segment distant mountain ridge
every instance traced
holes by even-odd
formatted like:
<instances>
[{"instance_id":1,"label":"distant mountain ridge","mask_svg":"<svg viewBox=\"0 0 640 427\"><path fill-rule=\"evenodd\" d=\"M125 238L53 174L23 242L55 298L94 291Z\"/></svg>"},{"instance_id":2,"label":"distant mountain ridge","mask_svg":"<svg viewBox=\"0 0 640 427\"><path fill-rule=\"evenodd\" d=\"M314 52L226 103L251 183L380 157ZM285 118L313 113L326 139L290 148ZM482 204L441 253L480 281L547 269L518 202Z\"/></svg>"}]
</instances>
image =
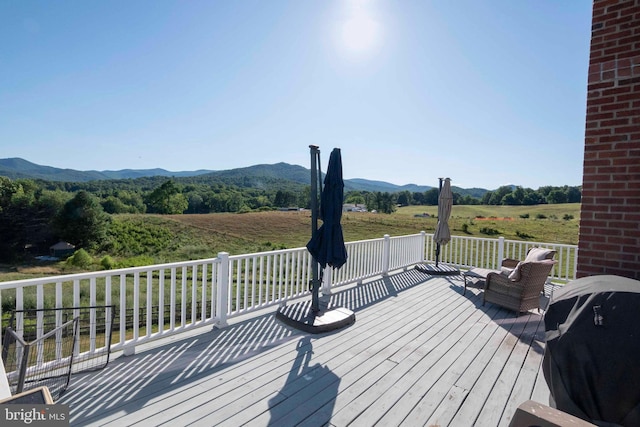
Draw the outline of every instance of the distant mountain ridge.
<instances>
[{"instance_id":1,"label":"distant mountain ridge","mask_svg":"<svg viewBox=\"0 0 640 427\"><path fill-rule=\"evenodd\" d=\"M310 170L298 165L293 165L282 162L275 164L263 164L240 168L219 171L207 170L185 171L174 172L159 168L153 169L132 169L97 171L82 171L39 165L20 158L0 159L0 176L5 176L11 179L38 179L47 181L68 182L86 182L100 180L112 180L135 179L153 177L171 177L202 181L215 181L233 185L259 187L277 182L290 181L297 184L308 185L310 178ZM415 192L425 192L435 187L431 186L410 184L400 186L386 182L357 178L345 180L345 191L398 192L404 191ZM455 186L451 188L459 194L480 197L489 190L476 188L470 189L463 189Z\"/></svg>"},{"instance_id":2,"label":"distant mountain ridge","mask_svg":"<svg viewBox=\"0 0 640 427\"><path fill-rule=\"evenodd\" d=\"M23 178L67 182L84 182L96 180L127 179L133 179L142 177L159 176L173 177L194 176L208 173L213 171L205 170L182 172L173 172L158 168L154 169L140 170L127 169L115 171L97 171L93 170L87 171L81 171L70 169L64 169L47 166L39 165L20 158L8 158L4 159L0 159L0 176L5 176L11 179L18 179Z\"/></svg>"}]
</instances>

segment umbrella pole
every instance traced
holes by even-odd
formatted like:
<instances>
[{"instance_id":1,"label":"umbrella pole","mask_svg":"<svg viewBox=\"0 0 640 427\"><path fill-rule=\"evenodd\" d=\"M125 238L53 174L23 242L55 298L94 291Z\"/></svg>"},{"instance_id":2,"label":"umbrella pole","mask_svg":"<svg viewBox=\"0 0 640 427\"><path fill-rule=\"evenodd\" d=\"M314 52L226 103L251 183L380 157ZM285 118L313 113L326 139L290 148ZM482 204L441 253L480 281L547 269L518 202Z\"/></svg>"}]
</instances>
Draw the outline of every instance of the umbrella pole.
<instances>
[{"instance_id":1,"label":"umbrella pole","mask_svg":"<svg viewBox=\"0 0 640 427\"><path fill-rule=\"evenodd\" d=\"M436 242L436 261L435 265L437 269L438 268L438 264L440 252L440 243L438 242ZM443 178L439 178L439 185L438 200L439 202L439 197L442 190L443 180ZM438 221L440 221L440 219L438 216Z\"/></svg>"},{"instance_id":2,"label":"umbrella pole","mask_svg":"<svg viewBox=\"0 0 640 427\"><path fill-rule=\"evenodd\" d=\"M320 152L318 146L310 145L311 163L311 201L312 225L312 237L317 230L318 220L318 205L319 161ZM319 289L320 285L319 280L319 264L313 256L312 267L311 289L312 291L312 304L311 308L314 313L319 312Z\"/></svg>"}]
</instances>

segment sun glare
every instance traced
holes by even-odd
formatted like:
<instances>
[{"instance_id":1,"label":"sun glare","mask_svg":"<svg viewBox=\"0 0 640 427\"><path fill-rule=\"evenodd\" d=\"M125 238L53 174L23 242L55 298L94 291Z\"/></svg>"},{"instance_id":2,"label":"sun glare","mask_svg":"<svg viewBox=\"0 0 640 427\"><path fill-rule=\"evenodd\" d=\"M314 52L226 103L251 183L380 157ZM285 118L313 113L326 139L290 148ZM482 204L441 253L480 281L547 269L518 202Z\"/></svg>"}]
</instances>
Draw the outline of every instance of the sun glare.
<instances>
[{"instance_id":1,"label":"sun glare","mask_svg":"<svg viewBox=\"0 0 640 427\"><path fill-rule=\"evenodd\" d=\"M369 51L375 47L378 36L377 22L367 16L356 16L344 22L342 30L342 40L346 48L351 51L360 52L364 52Z\"/></svg>"},{"instance_id":2,"label":"sun glare","mask_svg":"<svg viewBox=\"0 0 640 427\"><path fill-rule=\"evenodd\" d=\"M349 9L340 29L339 41L342 48L351 54L364 54L372 52L378 46L380 37L380 26L372 16L368 6L369 1L365 0L357 0L349 3Z\"/></svg>"}]
</instances>

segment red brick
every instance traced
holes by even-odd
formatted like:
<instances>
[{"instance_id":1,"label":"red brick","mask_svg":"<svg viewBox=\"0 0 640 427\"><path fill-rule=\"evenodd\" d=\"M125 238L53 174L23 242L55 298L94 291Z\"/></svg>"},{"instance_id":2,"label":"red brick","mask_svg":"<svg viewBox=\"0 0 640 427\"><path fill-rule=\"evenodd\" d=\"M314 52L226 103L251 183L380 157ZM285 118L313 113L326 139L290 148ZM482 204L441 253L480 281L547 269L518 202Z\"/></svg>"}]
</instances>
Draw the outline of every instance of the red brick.
<instances>
[{"instance_id":1,"label":"red brick","mask_svg":"<svg viewBox=\"0 0 640 427\"><path fill-rule=\"evenodd\" d=\"M624 37L619 39L618 42L620 44L631 44L640 41L640 35L635 35L635 34L628 37ZM633 19L633 17L630 18Z\"/></svg>"},{"instance_id":2,"label":"red brick","mask_svg":"<svg viewBox=\"0 0 640 427\"><path fill-rule=\"evenodd\" d=\"M640 148L638 142L634 142L632 141L630 142L620 142L613 145L613 149L620 150L626 150L630 152L634 149ZM639 160L632 161L633 159L626 159L631 161L630 163L634 163L638 161Z\"/></svg>"},{"instance_id":3,"label":"red brick","mask_svg":"<svg viewBox=\"0 0 640 427\"><path fill-rule=\"evenodd\" d=\"M601 143L612 142L618 142L627 141L629 140L629 136L625 133L619 133L621 134L613 135L608 135L600 136L600 139L599 137Z\"/></svg>"},{"instance_id":4,"label":"red brick","mask_svg":"<svg viewBox=\"0 0 640 427\"><path fill-rule=\"evenodd\" d=\"M608 13L612 13L632 6L636 3L632 0L623 1L617 0L613 0L605 2L609 5L605 8ZM593 3L596 4L597 0Z\"/></svg>"},{"instance_id":5,"label":"red brick","mask_svg":"<svg viewBox=\"0 0 640 427\"><path fill-rule=\"evenodd\" d=\"M615 133L629 133L640 132L640 125L633 125L629 126L625 126L617 127L615 129Z\"/></svg>"},{"instance_id":6,"label":"red brick","mask_svg":"<svg viewBox=\"0 0 640 427\"><path fill-rule=\"evenodd\" d=\"M609 151L613 149L613 144L606 142L608 143L595 143L591 144L587 147L585 147L585 154L588 153L597 153ZM604 138L601 135L600 139ZM593 159L593 161L598 161L595 159ZM587 157L585 157L585 160L587 160ZM604 163L599 163L602 164Z\"/></svg>"},{"instance_id":7,"label":"red brick","mask_svg":"<svg viewBox=\"0 0 640 427\"><path fill-rule=\"evenodd\" d=\"M631 103L629 102L615 102L609 104L600 106L600 110L602 111L619 110L623 110L631 107Z\"/></svg>"},{"instance_id":8,"label":"red brick","mask_svg":"<svg viewBox=\"0 0 640 427\"><path fill-rule=\"evenodd\" d=\"M640 94L636 93L628 93L624 94L620 94L615 97L616 102L633 101L640 99Z\"/></svg>"},{"instance_id":9,"label":"red brick","mask_svg":"<svg viewBox=\"0 0 640 427\"><path fill-rule=\"evenodd\" d=\"M614 95L626 93L630 93L632 91L630 86L625 86L621 87L616 87L608 89L601 91L603 96Z\"/></svg>"},{"instance_id":10,"label":"red brick","mask_svg":"<svg viewBox=\"0 0 640 427\"><path fill-rule=\"evenodd\" d=\"M605 120L602 121L598 124L603 127L611 127L630 124L629 123L630 119L628 118L615 118L617 119Z\"/></svg>"},{"instance_id":11,"label":"red brick","mask_svg":"<svg viewBox=\"0 0 640 427\"><path fill-rule=\"evenodd\" d=\"M630 100L634 100L638 98L637 96L634 96L630 99L619 99L620 95L617 99L614 95L603 97L599 97L600 93L598 90L598 96L590 96L587 102L587 106L590 107L599 105L610 104L614 104L617 102L622 102ZM628 97L632 95L624 95Z\"/></svg>"},{"instance_id":12,"label":"red brick","mask_svg":"<svg viewBox=\"0 0 640 427\"><path fill-rule=\"evenodd\" d=\"M604 88L610 88L615 86L615 82L611 81L607 82L605 82L590 84L588 85L588 89L589 91Z\"/></svg>"},{"instance_id":13,"label":"red brick","mask_svg":"<svg viewBox=\"0 0 640 427\"><path fill-rule=\"evenodd\" d=\"M623 219L623 214L621 213L599 212L598 212L594 214L594 219L598 221L619 220Z\"/></svg>"},{"instance_id":14,"label":"red brick","mask_svg":"<svg viewBox=\"0 0 640 427\"><path fill-rule=\"evenodd\" d=\"M599 158L603 159L608 158L626 158L627 154L627 150L611 150L609 151L604 151L599 153ZM616 169L599 170L598 172L605 173L626 172L626 168L622 170Z\"/></svg>"},{"instance_id":15,"label":"red brick","mask_svg":"<svg viewBox=\"0 0 640 427\"><path fill-rule=\"evenodd\" d=\"M638 115L638 110L636 109L630 109L632 108L628 109L622 110L615 112L616 117L639 116Z\"/></svg>"},{"instance_id":16,"label":"red brick","mask_svg":"<svg viewBox=\"0 0 640 427\"><path fill-rule=\"evenodd\" d=\"M618 54L618 57L626 57L635 56L635 53L631 52L628 52L628 46L618 46L610 48L604 50L604 54L607 55L614 55ZM631 30L630 32L629 30L627 35L632 35Z\"/></svg>"},{"instance_id":17,"label":"red brick","mask_svg":"<svg viewBox=\"0 0 640 427\"><path fill-rule=\"evenodd\" d=\"M598 182L597 184L596 182L596 188L599 190L624 189L626 188L626 183L616 182Z\"/></svg>"}]
</instances>

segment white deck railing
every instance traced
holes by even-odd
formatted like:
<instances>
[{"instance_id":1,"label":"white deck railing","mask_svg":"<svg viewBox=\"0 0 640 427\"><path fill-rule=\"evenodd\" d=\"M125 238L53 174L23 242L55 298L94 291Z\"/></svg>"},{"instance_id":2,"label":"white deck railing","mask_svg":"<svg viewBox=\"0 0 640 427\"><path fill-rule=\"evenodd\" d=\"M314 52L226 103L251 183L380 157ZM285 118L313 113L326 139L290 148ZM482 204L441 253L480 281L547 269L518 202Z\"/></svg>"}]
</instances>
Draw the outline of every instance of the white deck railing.
<instances>
[{"instance_id":1,"label":"white deck railing","mask_svg":"<svg viewBox=\"0 0 640 427\"><path fill-rule=\"evenodd\" d=\"M3 306L11 306L14 310L117 305L111 351L122 350L127 354L133 353L137 345L208 324L224 327L228 319L310 294L309 287L312 259L306 248L291 249L232 256L223 252L215 258L105 271L5 282L0 282L0 316ZM322 291L327 295L333 288L355 283L424 262L433 262L435 249L433 235L422 232L414 235L391 237L345 243L349 259L340 270L325 269ZM556 249L558 262L551 274L552 281L566 282L574 278L576 270L577 246L567 245L454 236L449 244L442 246L440 261L462 268L473 267L497 268L503 257L523 258L529 247L538 246ZM76 355L82 358L104 349L109 341L93 323L89 348L76 348ZM25 328L24 320L17 316L15 324L18 335ZM40 316L37 321L37 335L45 333Z\"/></svg>"}]
</instances>

